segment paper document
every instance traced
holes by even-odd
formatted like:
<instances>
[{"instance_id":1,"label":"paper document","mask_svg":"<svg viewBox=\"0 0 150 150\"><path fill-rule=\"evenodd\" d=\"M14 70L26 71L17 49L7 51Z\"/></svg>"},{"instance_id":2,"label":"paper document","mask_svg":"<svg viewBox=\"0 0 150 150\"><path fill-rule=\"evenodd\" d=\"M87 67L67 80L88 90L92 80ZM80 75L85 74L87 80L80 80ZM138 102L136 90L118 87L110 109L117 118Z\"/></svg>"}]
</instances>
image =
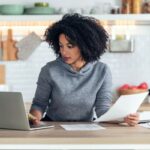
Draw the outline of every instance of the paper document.
<instances>
[{"instance_id":1,"label":"paper document","mask_svg":"<svg viewBox=\"0 0 150 150\"><path fill-rule=\"evenodd\" d=\"M144 122L142 123L146 122L150 122L150 111L143 111L145 112L140 112L140 123L141 123Z\"/></svg>"},{"instance_id":2,"label":"paper document","mask_svg":"<svg viewBox=\"0 0 150 150\"><path fill-rule=\"evenodd\" d=\"M66 125L62 124L61 127L62 127L66 130L71 131L91 131L105 129L105 128L99 125L95 124L64 124Z\"/></svg>"},{"instance_id":3,"label":"paper document","mask_svg":"<svg viewBox=\"0 0 150 150\"><path fill-rule=\"evenodd\" d=\"M123 95L119 97L119 98L113 106L103 115L95 120L94 121L94 122L98 122L115 121L123 121L123 118L132 113L135 113L141 104L147 96L148 94L148 92L143 92L143 93L128 95Z\"/></svg>"},{"instance_id":4,"label":"paper document","mask_svg":"<svg viewBox=\"0 0 150 150\"><path fill-rule=\"evenodd\" d=\"M144 124L141 124L139 125L145 128L150 128L150 123L142 123Z\"/></svg>"}]
</instances>

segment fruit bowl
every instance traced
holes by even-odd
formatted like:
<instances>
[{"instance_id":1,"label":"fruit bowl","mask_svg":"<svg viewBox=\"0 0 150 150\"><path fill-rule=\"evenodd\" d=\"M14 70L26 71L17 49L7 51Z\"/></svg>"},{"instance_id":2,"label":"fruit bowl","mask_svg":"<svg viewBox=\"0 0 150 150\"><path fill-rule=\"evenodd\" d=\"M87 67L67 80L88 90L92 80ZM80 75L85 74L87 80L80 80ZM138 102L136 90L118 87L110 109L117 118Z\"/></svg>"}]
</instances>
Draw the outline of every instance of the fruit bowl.
<instances>
[{"instance_id":1,"label":"fruit bowl","mask_svg":"<svg viewBox=\"0 0 150 150\"><path fill-rule=\"evenodd\" d=\"M133 85L125 84L121 86L118 90L118 94L120 95L124 95L133 94L140 93L148 91L148 84L145 82L143 82L137 86Z\"/></svg>"},{"instance_id":2,"label":"fruit bowl","mask_svg":"<svg viewBox=\"0 0 150 150\"><path fill-rule=\"evenodd\" d=\"M119 95L124 95L135 94L145 92L148 90L146 89L122 89L118 90Z\"/></svg>"}]
</instances>

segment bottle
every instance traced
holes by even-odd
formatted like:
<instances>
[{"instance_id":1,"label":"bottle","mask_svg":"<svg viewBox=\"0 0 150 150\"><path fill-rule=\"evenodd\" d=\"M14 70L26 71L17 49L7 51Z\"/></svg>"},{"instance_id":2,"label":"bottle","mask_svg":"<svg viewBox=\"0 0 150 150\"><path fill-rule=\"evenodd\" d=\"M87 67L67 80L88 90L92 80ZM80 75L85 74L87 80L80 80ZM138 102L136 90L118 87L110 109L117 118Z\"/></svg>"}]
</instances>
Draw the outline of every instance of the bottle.
<instances>
[{"instance_id":1,"label":"bottle","mask_svg":"<svg viewBox=\"0 0 150 150\"><path fill-rule=\"evenodd\" d=\"M141 13L142 11L141 12L142 8L142 0L132 0L132 13L137 14Z\"/></svg>"},{"instance_id":2,"label":"bottle","mask_svg":"<svg viewBox=\"0 0 150 150\"><path fill-rule=\"evenodd\" d=\"M122 13L125 14L130 14L132 11L132 0L122 0Z\"/></svg>"}]
</instances>

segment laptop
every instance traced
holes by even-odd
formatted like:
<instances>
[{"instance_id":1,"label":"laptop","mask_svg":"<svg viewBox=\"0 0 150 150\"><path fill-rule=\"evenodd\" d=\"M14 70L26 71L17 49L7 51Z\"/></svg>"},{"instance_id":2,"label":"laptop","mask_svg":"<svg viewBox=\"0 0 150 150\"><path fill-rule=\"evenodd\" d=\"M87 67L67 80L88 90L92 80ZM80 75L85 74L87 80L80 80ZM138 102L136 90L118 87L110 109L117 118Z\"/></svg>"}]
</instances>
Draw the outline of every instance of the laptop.
<instances>
[{"instance_id":1,"label":"laptop","mask_svg":"<svg viewBox=\"0 0 150 150\"><path fill-rule=\"evenodd\" d=\"M25 110L25 108L22 95L20 92L0 92L0 128L7 129L25 130L32 130L39 129L50 128L54 126L49 122L41 122L41 124L39 125L30 125L28 118L28 116Z\"/></svg>"}]
</instances>

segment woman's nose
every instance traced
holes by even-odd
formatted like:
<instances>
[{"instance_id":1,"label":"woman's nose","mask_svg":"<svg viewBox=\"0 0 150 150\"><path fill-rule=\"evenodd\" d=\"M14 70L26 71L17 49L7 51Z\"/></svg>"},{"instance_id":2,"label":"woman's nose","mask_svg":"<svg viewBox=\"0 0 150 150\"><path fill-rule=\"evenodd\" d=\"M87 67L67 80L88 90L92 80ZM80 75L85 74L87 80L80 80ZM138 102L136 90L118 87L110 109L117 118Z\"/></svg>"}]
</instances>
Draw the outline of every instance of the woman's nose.
<instances>
[{"instance_id":1,"label":"woman's nose","mask_svg":"<svg viewBox=\"0 0 150 150\"><path fill-rule=\"evenodd\" d=\"M66 54L67 53L67 49L65 48L63 48L60 50L62 54Z\"/></svg>"}]
</instances>

